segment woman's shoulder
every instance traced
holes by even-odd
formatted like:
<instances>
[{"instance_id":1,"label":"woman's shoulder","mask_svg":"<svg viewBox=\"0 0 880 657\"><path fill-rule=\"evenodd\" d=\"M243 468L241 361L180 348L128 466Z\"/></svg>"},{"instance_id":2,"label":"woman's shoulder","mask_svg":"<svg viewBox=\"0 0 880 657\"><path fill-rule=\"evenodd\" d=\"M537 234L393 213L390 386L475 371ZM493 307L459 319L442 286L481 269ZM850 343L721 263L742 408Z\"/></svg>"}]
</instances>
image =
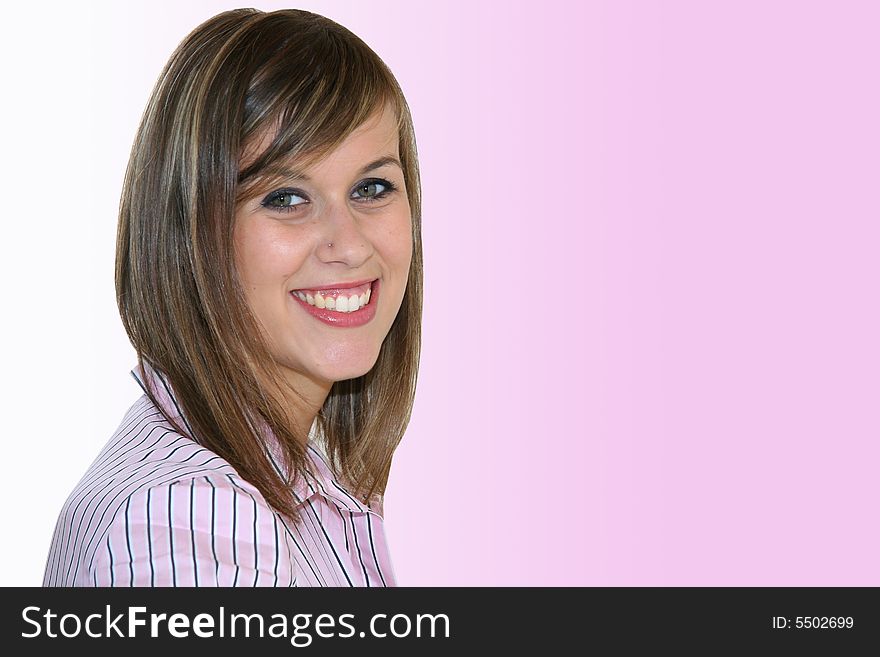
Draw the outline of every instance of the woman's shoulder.
<instances>
[{"instance_id":1,"label":"woman's shoulder","mask_svg":"<svg viewBox=\"0 0 880 657\"><path fill-rule=\"evenodd\" d=\"M228 476L238 476L233 466L217 454L181 432L162 413L146 395L142 395L129 409L119 426L86 473L81 482L102 482L102 486L112 481L125 481L129 488L145 489L183 479L210 477L221 480Z\"/></svg>"},{"instance_id":2,"label":"woman's shoulder","mask_svg":"<svg viewBox=\"0 0 880 657\"><path fill-rule=\"evenodd\" d=\"M131 406L117 429L70 494L62 510L59 523L67 526L69 533L85 534L104 530L121 509L135 501L168 496L172 487L179 488L197 480L200 486L211 486L225 490L233 487L249 493L257 492L255 488L240 478L235 468L219 455L178 431L145 394Z\"/></svg>"},{"instance_id":3,"label":"woman's shoulder","mask_svg":"<svg viewBox=\"0 0 880 657\"><path fill-rule=\"evenodd\" d=\"M266 522L273 522L271 509L257 489L242 478L225 459L177 431L145 394L131 406L117 429L66 500L59 517L47 566L46 583L66 585L87 584L81 578L91 572L97 550L106 543L111 527L140 516L142 523L166 522L169 527L177 516L191 515L184 510L200 506L234 514L243 508L255 518L270 517ZM167 514L163 521L161 513Z\"/></svg>"}]
</instances>

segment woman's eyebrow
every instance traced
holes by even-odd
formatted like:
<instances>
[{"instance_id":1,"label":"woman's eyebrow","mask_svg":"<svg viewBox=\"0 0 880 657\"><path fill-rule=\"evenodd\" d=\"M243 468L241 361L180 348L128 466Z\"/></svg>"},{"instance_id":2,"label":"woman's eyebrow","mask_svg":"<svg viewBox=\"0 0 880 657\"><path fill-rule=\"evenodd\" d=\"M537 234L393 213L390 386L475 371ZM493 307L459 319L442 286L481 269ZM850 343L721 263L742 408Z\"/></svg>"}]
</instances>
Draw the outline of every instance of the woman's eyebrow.
<instances>
[{"instance_id":1,"label":"woman's eyebrow","mask_svg":"<svg viewBox=\"0 0 880 657\"><path fill-rule=\"evenodd\" d=\"M362 175L368 172L386 165L395 165L402 170L402 166L398 158L390 155L385 155L369 163L359 170L356 175ZM297 169L278 168L272 167L266 171L272 174L280 175L287 179L298 179L309 182L311 178L301 170Z\"/></svg>"},{"instance_id":2,"label":"woman's eyebrow","mask_svg":"<svg viewBox=\"0 0 880 657\"><path fill-rule=\"evenodd\" d=\"M357 175L362 175L372 170L391 164L395 165L402 170L402 165L396 157L390 156L383 156L368 164L359 171Z\"/></svg>"}]
</instances>

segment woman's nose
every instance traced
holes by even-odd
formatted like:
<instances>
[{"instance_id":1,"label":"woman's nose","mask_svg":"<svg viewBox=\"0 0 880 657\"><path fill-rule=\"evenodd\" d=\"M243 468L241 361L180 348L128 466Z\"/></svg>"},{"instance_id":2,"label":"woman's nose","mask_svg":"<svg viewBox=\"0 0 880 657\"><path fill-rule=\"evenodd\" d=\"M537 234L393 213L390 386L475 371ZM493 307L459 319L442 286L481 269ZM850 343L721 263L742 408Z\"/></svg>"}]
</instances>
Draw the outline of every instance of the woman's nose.
<instances>
[{"instance_id":1,"label":"woman's nose","mask_svg":"<svg viewBox=\"0 0 880 657\"><path fill-rule=\"evenodd\" d=\"M345 203L329 203L321 220L325 230L321 231L322 238L316 251L323 262L341 262L353 268L360 266L372 255L374 250L368 235L363 231L360 218Z\"/></svg>"}]
</instances>

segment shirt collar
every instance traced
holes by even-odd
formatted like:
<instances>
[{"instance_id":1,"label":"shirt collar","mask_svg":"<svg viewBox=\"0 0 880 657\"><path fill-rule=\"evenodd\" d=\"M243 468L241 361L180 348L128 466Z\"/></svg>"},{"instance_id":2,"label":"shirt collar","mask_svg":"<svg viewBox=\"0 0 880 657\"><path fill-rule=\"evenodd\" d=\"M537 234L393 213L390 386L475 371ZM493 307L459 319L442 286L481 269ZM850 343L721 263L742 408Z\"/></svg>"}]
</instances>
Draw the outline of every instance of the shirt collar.
<instances>
[{"instance_id":1,"label":"shirt collar","mask_svg":"<svg viewBox=\"0 0 880 657\"><path fill-rule=\"evenodd\" d=\"M298 478L291 490L297 507L304 505L312 496L319 495L335 505L341 511L356 513L373 513L382 516L382 496L376 493L366 505L350 493L334 475L327 459L317 440L313 430L308 437L307 456L310 464L304 476ZM180 420L186 428L191 439L195 440L194 434L175 397L172 387L165 374L153 367L144 359L142 365L131 370L132 375L144 392L150 388L164 415L171 420ZM284 477L285 471L280 465L282 461L277 440L269 427L264 424L260 428L269 459L280 475Z\"/></svg>"}]
</instances>

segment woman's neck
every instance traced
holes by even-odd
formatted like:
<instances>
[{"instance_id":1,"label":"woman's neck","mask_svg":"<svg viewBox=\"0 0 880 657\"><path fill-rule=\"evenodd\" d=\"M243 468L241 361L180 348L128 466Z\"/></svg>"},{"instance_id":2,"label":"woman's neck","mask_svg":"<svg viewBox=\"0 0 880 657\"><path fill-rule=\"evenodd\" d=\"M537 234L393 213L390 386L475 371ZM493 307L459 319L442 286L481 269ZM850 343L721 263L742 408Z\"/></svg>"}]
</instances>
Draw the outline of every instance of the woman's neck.
<instances>
[{"instance_id":1,"label":"woman's neck","mask_svg":"<svg viewBox=\"0 0 880 657\"><path fill-rule=\"evenodd\" d=\"M282 369L288 389L278 393L283 408L287 414L287 424L305 444L308 440L312 427L332 388L332 382L315 380L292 370Z\"/></svg>"}]
</instances>

